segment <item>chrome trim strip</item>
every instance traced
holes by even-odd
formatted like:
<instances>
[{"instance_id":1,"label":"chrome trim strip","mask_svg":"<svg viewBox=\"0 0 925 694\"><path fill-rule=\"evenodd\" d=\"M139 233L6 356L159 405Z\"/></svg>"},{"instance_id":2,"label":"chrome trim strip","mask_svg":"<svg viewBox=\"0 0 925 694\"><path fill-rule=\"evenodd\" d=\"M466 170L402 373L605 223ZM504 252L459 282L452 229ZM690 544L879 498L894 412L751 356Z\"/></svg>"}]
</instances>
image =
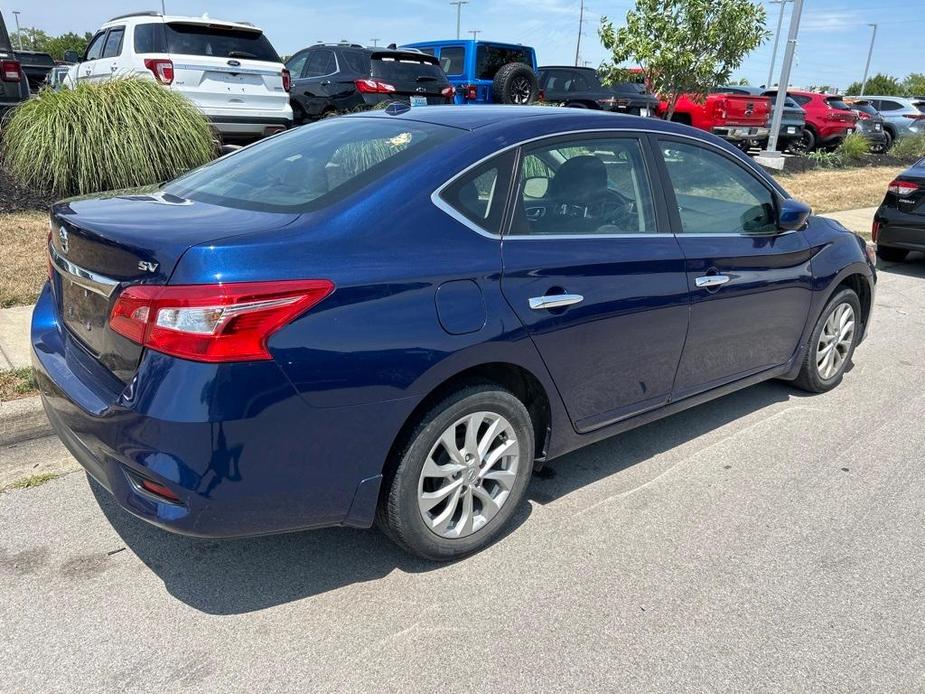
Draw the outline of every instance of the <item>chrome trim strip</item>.
<instances>
[{"instance_id":1,"label":"chrome trim strip","mask_svg":"<svg viewBox=\"0 0 925 694\"><path fill-rule=\"evenodd\" d=\"M471 221L443 200L440 196L443 191L468 172L489 160L508 151L533 142L576 134L588 134L611 133L624 136L641 133L688 139L727 155L732 154L716 144L695 136L646 128L624 128L597 128L573 130L550 133L516 142L485 156L461 170L434 190L430 197L433 204L439 209L470 229L484 237L495 240L545 240L585 238L630 238L666 235L693 237L694 234L673 234L669 232L646 232L633 234L557 235L539 236L494 234ZM727 233L729 234L704 234L695 236L716 237L746 237L759 236L751 234ZM771 181L769 185L781 195L786 195L786 191L767 174L762 174Z\"/></svg>"},{"instance_id":2,"label":"chrome trim strip","mask_svg":"<svg viewBox=\"0 0 925 694\"><path fill-rule=\"evenodd\" d=\"M62 256L55 250L53 246L49 246L49 254L52 263L58 271L62 273L62 277L87 290L107 298L111 296L119 284L118 281L85 269L73 263Z\"/></svg>"}]
</instances>

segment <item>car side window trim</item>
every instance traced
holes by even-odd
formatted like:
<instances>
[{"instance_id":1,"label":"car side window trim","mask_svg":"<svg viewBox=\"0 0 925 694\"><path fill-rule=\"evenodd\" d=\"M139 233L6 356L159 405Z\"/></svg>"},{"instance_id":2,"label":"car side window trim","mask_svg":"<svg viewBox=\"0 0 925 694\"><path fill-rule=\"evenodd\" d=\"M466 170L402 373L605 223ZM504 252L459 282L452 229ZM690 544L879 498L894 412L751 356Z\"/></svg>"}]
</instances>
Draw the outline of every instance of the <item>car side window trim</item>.
<instances>
[{"instance_id":1,"label":"car side window trim","mask_svg":"<svg viewBox=\"0 0 925 694\"><path fill-rule=\"evenodd\" d=\"M303 67L303 78L308 79L320 79L338 74L340 70L337 52L329 48L325 48L317 50L319 51L323 50L328 52L333 56L334 62L334 71L323 75L306 75L305 73L308 68L309 61L311 60L311 54L310 52Z\"/></svg>"},{"instance_id":2,"label":"car side window trim","mask_svg":"<svg viewBox=\"0 0 925 694\"><path fill-rule=\"evenodd\" d=\"M87 47L83 56L83 62L101 59L102 54L108 35L108 28L98 32L90 41L87 45ZM94 58L89 58L90 50L97 45L99 45L99 54Z\"/></svg>"},{"instance_id":3,"label":"car side window trim","mask_svg":"<svg viewBox=\"0 0 925 694\"><path fill-rule=\"evenodd\" d=\"M769 238L797 232L779 230L760 233L754 232L726 232L712 233L684 232L673 183L668 168L661 153L660 142L679 142L677 143L697 146L721 156L758 182L771 196L775 209L775 214L779 214L782 200L785 196L781 191L738 159L735 155L707 142L698 140L692 143L691 140L669 133L659 133L651 135L651 145L657 160L658 174L666 200L671 221L672 233L676 236L687 238Z\"/></svg>"}]
</instances>

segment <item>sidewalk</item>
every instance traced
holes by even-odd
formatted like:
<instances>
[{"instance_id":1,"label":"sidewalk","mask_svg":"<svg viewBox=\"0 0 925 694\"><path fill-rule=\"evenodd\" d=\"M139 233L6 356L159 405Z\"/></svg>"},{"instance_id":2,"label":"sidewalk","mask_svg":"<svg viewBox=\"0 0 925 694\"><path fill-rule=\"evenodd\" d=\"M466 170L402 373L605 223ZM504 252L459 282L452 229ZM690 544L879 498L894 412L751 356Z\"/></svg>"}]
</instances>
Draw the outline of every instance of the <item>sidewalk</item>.
<instances>
[{"instance_id":1,"label":"sidewalk","mask_svg":"<svg viewBox=\"0 0 925 694\"><path fill-rule=\"evenodd\" d=\"M29 339L29 329L32 306L23 306L0 310L0 370L29 367L31 363ZM837 220L848 228L869 238L873 216L877 208L872 207L829 213L821 216Z\"/></svg>"}]
</instances>

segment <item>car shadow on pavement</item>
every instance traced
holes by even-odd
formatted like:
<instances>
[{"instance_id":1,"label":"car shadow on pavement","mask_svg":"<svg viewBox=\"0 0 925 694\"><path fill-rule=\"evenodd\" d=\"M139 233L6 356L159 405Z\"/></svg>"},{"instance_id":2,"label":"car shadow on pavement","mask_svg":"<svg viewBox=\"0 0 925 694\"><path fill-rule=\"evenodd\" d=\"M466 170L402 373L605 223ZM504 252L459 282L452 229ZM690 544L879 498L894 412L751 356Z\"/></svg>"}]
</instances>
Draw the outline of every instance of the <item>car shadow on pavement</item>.
<instances>
[{"instance_id":1,"label":"car shadow on pavement","mask_svg":"<svg viewBox=\"0 0 925 694\"><path fill-rule=\"evenodd\" d=\"M335 528L234 540L207 540L171 534L138 519L119 507L108 492L88 476L89 485L103 513L124 542L164 583L169 593L189 606L209 614L241 614L299 600L350 585L379 579L394 571L417 573L439 568L445 565L418 559L406 554L378 531ZM534 477L527 498L543 505L753 412L803 394L779 382L761 384L598 443L554 461ZM530 517L532 505L525 502L514 516L507 532L513 532Z\"/></svg>"},{"instance_id":2,"label":"car shadow on pavement","mask_svg":"<svg viewBox=\"0 0 925 694\"><path fill-rule=\"evenodd\" d=\"M912 252L904 261L898 262L886 262L882 260L878 260L877 267L878 272L902 275L912 277L925 279L925 254L917 252Z\"/></svg>"}]
</instances>

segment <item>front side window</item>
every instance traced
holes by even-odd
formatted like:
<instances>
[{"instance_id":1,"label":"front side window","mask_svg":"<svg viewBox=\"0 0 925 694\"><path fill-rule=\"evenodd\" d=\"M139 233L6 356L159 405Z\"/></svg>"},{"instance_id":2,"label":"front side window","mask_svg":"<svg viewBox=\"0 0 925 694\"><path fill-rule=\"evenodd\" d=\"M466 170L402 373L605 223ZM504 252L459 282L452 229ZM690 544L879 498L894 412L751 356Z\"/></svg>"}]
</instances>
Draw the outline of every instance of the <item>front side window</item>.
<instances>
[{"instance_id":1,"label":"front side window","mask_svg":"<svg viewBox=\"0 0 925 694\"><path fill-rule=\"evenodd\" d=\"M485 231L496 234L500 233L506 199L509 188L515 153L511 151L495 158L473 169L455 181L441 193L441 197L458 212Z\"/></svg>"},{"instance_id":2,"label":"front side window","mask_svg":"<svg viewBox=\"0 0 925 694\"><path fill-rule=\"evenodd\" d=\"M633 137L604 138L563 140L525 148L521 169L517 205L511 233L515 235L603 235L649 233L656 230L653 198L640 142Z\"/></svg>"},{"instance_id":3,"label":"front side window","mask_svg":"<svg viewBox=\"0 0 925 694\"><path fill-rule=\"evenodd\" d=\"M733 233L754 234L773 233L777 231L775 197L767 187L745 169L719 153L697 145L661 140L659 148L667 168L674 190L682 231L686 233Z\"/></svg>"},{"instance_id":4,"label":"front side window","mask_svg":"<svg viewBox=\"0 0 925 694\"><path fill-rule=\"evenodd\" d=\"M106 33L105 31L99 33L92 39L87 48L84 60L89 61L98 59L101 57Z\"/></svg>"},{"instance_id":5,"label":"front side window","mask_svg":"<svg viewBox=\"0 0 925 694\"><path fill-rule=\"evenodd\" d=\"M461 46L456 46L452 47L445 47L441 49L440 60L440 64L444 72L448 75L459 75L464 73L465 52L465 48Z\"/></svg>"},{"instance_id":6,"label":"front side window","mask_svg":"<svg viewBox=\"0 0 925 694\"><path fill-rule=\"evenodd\" d=\"M898 102L890 100L880 100L880 110L892 111L899 110L903 110L903 105Z\"/></svg>"},{"instance_id":7,"label":"front side window","mask_svg":"<svg viewBox=\"0 0 925 694\"><path fill-rule=\"evenodd\" d=\"M458 136L460 130L426 123L398 122L374 118L331 119L290 131L215 161L165 185L164 192L184 198L241 209L296 213L318 210L386 177L402 166L421 157L431 149Z\"/></svg>"},{"instance_id":8,"label":"front side window","mask_svg":"<svg viewBox=\"0 0 925 694\"><path fill-rule=\"evenodd\" d=\"M521 62L532 68L529 51L525 48L503 47L482 44L478 46L476 54L476 73L478 79L487 80L493 80L499 69L506 64L514 62Z\"/></svg>"},{"instance_id":9,"label":"front side window","mask_svg":"<svg viewBox=\"0 0 925 694\"><path fill-rule=\"evenodd\" d=\"M122 44L124 35L124 27L120 27L116 28L110 29L101 58L110 58L119 56L121 53Z\"/></svg>"},{"instance_id":10,"label":"front side window","mask_svg":"<svg viewBox=\"0 0 925 694\"><path fill-rule=\"evenodd\" d=\"M308 57L308 52L301 52L292 57L285 65L293 78L297 78L301 77L305 65Z\"/></svg>"}]
</instances>

